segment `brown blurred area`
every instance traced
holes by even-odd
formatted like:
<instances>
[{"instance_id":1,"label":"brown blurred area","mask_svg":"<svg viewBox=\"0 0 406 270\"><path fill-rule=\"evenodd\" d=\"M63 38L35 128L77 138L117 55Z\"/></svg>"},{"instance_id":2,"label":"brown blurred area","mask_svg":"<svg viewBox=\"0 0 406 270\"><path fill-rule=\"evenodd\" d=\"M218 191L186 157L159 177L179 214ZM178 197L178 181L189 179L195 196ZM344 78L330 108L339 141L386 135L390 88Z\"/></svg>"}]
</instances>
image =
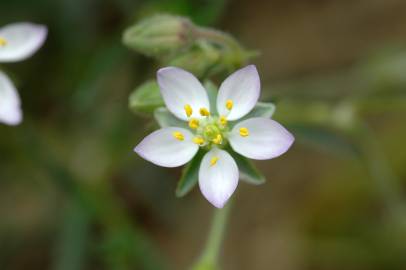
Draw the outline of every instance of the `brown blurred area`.
<instances>
[{"instance_id":1,"label":"brown blurred area","mask_svg":"<svg viewBox=\"0 0 406 270\"><path fill-rule=\"evenodd\" d=\"M350 1L324 0L302 1L296 0L284 1L271 0L273 1L233 1L229 7L223 20L225 29L240 37L249 48L256 48L262 53L257 62L262 68L263 73L269 74L270 78L278 79L294 76L299 76L313 72L323 72L348 67L356 61L364 58L371 52L392 44L404 43L406 31L405 26L405 19L406 2L399 0L364 0Z\"/></svg>"},{"instance_id":2,"label":"brown blurred area","mask_svg":"<svg viewBox=\"0 0 406 270\"><path fill-rule=\"evenodd\" d=\"M215 27L231 33L247 47L259 51L261 55L253 61L261 74L263 99L277 103L276 119L291 129L296 138L294 146L284 155L274 160L255 162L268 179L265 184L257 187L241 182L234 196L231 215L220 258L223 270L406 270L406 194L406 144L405 105L406 79L396 90L401 99L386 98L386 84L379 82L380 96L374 100L373 110L360 110L358 117L372 135L365 137L344 124L342 130L334 124L324 129L340 137L331 139L318 134L320 125L332 119L357 97L376 88L374 72L386 59L404 61L390 52L406 52L406 1L402 0L250 0L229 0ZM28 124L13 130L0 127L0 153L0 163L0 269L10 270L35 269L76 270L105 269L188 269L204 246L209 228L213 209L196 188L184 198L176 198L174 192L181 170L160 168L146 162L131 152L133 146L153 129L150 119L132 115L127 106L129 93L137 82L154 75L156 67L150 60L128 51L120 43L121 32L133 19L136 10L144 4L169 1L80 1L75 4L67 0L57 9L70 24L54 23L59 18L45 19L44 23L50 24L49 43L28 67L15 68L28 83L20 83ZM12 7L17 19L30 18L34 3L9 1L4 7ZM136 261L163 261L170 266L161 268L134 265L125 268L124 258L135 258L132 252L137 253ZM44 0L33 19L49 18L49 2ZM41 137L41 143L24 152L31 144L31 138ZM44 148L50 148L53 155L36 155ZM66 164L68 173L57 166L58 162ZM406 78L406 69L400 69L400 78ZM314 116L304 123L300 117ZM92 206L82 212L82 204ZM69 246L71 237L77 245ZM148 256L152 249L158 256ZM65 249L74 252L65 256ZM6 10L0 5L0 14Z\"/></svg>"}]
</instances>

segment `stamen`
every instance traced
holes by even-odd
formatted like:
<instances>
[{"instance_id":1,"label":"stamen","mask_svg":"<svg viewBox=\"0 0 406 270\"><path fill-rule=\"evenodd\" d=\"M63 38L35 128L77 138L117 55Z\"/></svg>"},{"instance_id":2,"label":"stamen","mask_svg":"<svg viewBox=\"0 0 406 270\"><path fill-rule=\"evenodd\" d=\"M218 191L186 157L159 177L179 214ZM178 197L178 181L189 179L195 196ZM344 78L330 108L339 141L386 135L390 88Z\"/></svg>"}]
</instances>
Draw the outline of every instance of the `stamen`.
<instances>
[{"instance_id":1,"label":"stamen","mask_svg":"<svg viewBox=\"0 0 406 270\"><path fill-rule=\"evenodd\" d=\"M180 141L183 141L184 140L184 136L181 132L177 131L176 131L172 133L173 137Z\"/></svg>"},{"instance_id":2,"label":"stamen","mask_svg":"<svg viewBox=\"0 0 406 270\"><path fill-rule=\"evenodd\" d=\"M207 108L203 108L205 107L199 109L201 110L199 111L202 116L209 116L210 114L210 113Z\"/></svg>"},{"instance_id":3,"label":"stamen","mask_svg":"<svg viewBox=\"0 0 406 270\"><path fill-rule=\"evenodd\" d=\"M221 116L219 119L219 121L222 126L226 126L228 121L227 120L225 116Z\"/></svg>"},{"instance_id":4,"label":"stamen","mask_svg":"<svg viewBox=\"0 0 406 270\"><path fill-rule=\"evenodd\" d=\"M187 116L188 117L190 117L192 115L193 111L192 107L188 104L186 104L185 106L184 104L184 109Z\"/></svg>"},{"instance_id":5,"label":"stamen","mask_svg":"<svg viewBox=\"0 0 406 270\"><path fill-rule=\"evenodd\" d=\"M7 44L7 40L4 38L0 37L0 47L6 46Z\"/></svg>"},{"instance_id":6,"label":"stamen","mask_svg":"<svg viewBox=\"0 0 406 270\"><path fill-rule=\"evenodd\" d=\"M239 130L240 136L245 137L249 136L249 130L247 128L243 127L242 126Z\"/></svg>"},{"instance_id":7,"label":"stamen","mask_svg":"<svg viewBox=\"0 0 406 270\"><path fill-rule=\"evenodd\" d=\"M192 118L189 122L189 127L193 129L197 129L199 126L199 120L195 118Z\"/></svg>"},{"instance_id":8,"label":"stamen","mask_svg":"<svg viewBox=\"0 0 406 270\"><path fill-rule=\"evenodd\" d=\"M210 166L212 166L216 165L216 164L219 159L217 156L213 156L210 161Z\"/></svg>"},{"instance_id":9,"label":"stamen","mask_svg":"<svg viewBox=\"0 0 406 270\"><path fill-rule=\"evenodd\" d=\"M193 140L194 143L199 145L203 145L205 142L205 140L201 137L194 137Z\"/></svg>"},{"instance_id":10,"label":"stamen","mask_svg":"<svg viewBox=\"0 0 406 270\"><path fill-rule=\"evenodd\" d=\"M231 110L233 107L233 101L229 99L230 100L227 100L225 105L228 110Z\"/></svg>"},{"instance_id":11,"label":"stamen","mask_svg":"<svg viewBox=\"0 0 406 270\"><path fill-rule=\"evenodd\" d=\"M221 144L222 142L222 138L221 134L217 134L216 138L215 138L211 141L216 144Z\"/></svg>"}]
</instances>

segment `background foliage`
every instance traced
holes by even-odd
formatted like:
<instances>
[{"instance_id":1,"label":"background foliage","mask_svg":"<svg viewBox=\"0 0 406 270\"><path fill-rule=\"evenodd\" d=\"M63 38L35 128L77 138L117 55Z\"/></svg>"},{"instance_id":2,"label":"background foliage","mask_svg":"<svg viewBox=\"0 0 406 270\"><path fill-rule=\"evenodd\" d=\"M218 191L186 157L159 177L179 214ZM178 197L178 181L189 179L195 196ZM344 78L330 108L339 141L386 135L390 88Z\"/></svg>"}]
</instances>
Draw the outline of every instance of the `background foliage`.
<instances>
[{"instance_id":1,"label":"background foliage","mask_svg":"<svg viewBox=\"0 0 406 270\"><path fill-rule=\"evenodd\" d=\"M150 118L132 114L128 107L128 97L134 88L154 76L158 63L123 47L121 37L124 29L141 18L163 12L189 16L196 24L215 27L230 32L248 48L262 52L254 61L261 73L264 101L273 101L277 105L274 117L294 133L297 141L287 154L275 160L256 163L269 181L262 186L252 186L241 183L237 194L221 259L223 269L405 269L406 229L405 204L406 164L405 137L406 85L405 2L400 0L314 1L230 1L208 0L139 1L119 0L52 1L2 0L0 4L0 25L18 21L32 21L49 25L49 36L45 46L32 58L25 62L0 66L10 74L20 90L25 114L24 124L15 128L0 125L0 269L155 269L186 269L198 255L204 243L212 208L196 190L182 199L175 197L176 182L182 171L157 168L131 153L134 145L155 127ZM218 83L222 79L220 75L213 80Z\"/></svg>"}]
</instances>

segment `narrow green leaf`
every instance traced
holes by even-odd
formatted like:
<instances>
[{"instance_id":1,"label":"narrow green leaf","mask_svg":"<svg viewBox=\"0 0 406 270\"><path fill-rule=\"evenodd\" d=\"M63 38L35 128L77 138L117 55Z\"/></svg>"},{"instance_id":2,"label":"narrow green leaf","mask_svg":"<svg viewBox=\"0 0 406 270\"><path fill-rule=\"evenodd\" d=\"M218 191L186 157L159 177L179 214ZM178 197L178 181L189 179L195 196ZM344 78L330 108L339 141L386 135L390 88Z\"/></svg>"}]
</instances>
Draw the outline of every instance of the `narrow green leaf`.
<instances>
[{"instance_id":1,"label":"narrow green leaf","mask_svg":"<svg viewBox=\"0 0 406 270\"><path fill-rule=\"evenodd\" d=\"M157 108L154 112L154 117L158 123L160 127L164 128L165 127L179 127L188 128L187 123L175 117L168 109L164 107L159 107L161 108Z\"/></svg>"},{"instance_id":2,"label":"narrow green leaf","mask_svg":"<svg viewBox=\"0 0 406 270\"><path fill-rule=\"evenodd\" d=\"M200 150L199 151L189 164L184 168L176 190L176 196L178 197L182 197L186 195L187 193L191 191L198 181L198 174L200 166L201 161L206 151Z\"/></svg>"},{"instance_id":3,"label":"narrow green leaf","mask_svg":"<svg viewBox=\"0 0 406 270\"><path fill-rule=\"evenodd\" d=\"M297 142L311 146L327 152L334 153L338 155L347 156L357 157L360 155L360 151L359 146L354 143L347 135L341 133L336 130L321 126L314 125L298 124L287 124L286 127L295 135Z\"/></svg>"},{"instance_id":4,"label":"narrow green leaf","mask_svg":"<svg viewBox=\"0 0 406 270\"><path fill-rule=\"evenodd\" d=\"M64 219L61 224L61 234L57 242L56 250L57 252L54 260L52 269L60 270L83 269L86 259L86 244L89 238L90 232L90 213L81 205L76 201L72 201L67 207Z\"/></svg>"},{"instance_id":5,"label":"narrow green leaf","mask_svg":"<svg viewBox=\"0 0 406 270\"><path fill-rule=\"evenodd\" d=\"M129 98L129 106L132 111L137 112L152 113L155 109L159 107L164 106L164 102L161 96L157 82L155 80L151 80L144 83L135 89L132 93Z\"/></svg>"},{"instance_id":6,"label":"narrow green leaf","mask_svg":"<svg viewBox=\"0 0 406 270\"><path fill-rule=\"evenodd\" d=\"M218 90L216 85L211 81L210 80L206 80L204 83L204 86L207 91L209 99L210 105L210 112L213 114L217 114L217 112L216 103Z\"/></svg>"},{"instance_id":7,"label":"narrow green leaf","mask_svg":"<svg viewBox=\"0 0 406 270\"><path fill-rule=\"evenodd\" d=\"M260 173L255 166L250 160L235 152L230 149L228 149L230 153L236 162L240 172L240 179L250 184L258 185L262 184L266 182L265 176Z\"/></svg>"}]
</instances>

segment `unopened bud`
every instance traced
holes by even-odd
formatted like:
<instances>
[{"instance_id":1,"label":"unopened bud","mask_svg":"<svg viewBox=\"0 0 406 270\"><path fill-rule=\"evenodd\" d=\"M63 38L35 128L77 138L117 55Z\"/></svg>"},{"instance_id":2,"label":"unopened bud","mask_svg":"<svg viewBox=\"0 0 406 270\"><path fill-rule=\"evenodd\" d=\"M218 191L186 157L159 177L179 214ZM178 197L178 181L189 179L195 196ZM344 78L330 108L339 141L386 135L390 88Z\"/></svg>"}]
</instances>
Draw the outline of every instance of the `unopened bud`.
<instances>
[{"instance_id":1,"label":"unopened bud","mask_svg":"<svg viewBox=\"0 0 406 270\"><path fill-rule=\"evenodd\" d=\"M143 20L133 26L128 28L124 33L123 38L123 42L126 46L146 55L156 57L172 53L190 45L192 41L192 31L193 25L191 21L183 17L168 15L157 15Z\"/></svg>"}]
</instances>

